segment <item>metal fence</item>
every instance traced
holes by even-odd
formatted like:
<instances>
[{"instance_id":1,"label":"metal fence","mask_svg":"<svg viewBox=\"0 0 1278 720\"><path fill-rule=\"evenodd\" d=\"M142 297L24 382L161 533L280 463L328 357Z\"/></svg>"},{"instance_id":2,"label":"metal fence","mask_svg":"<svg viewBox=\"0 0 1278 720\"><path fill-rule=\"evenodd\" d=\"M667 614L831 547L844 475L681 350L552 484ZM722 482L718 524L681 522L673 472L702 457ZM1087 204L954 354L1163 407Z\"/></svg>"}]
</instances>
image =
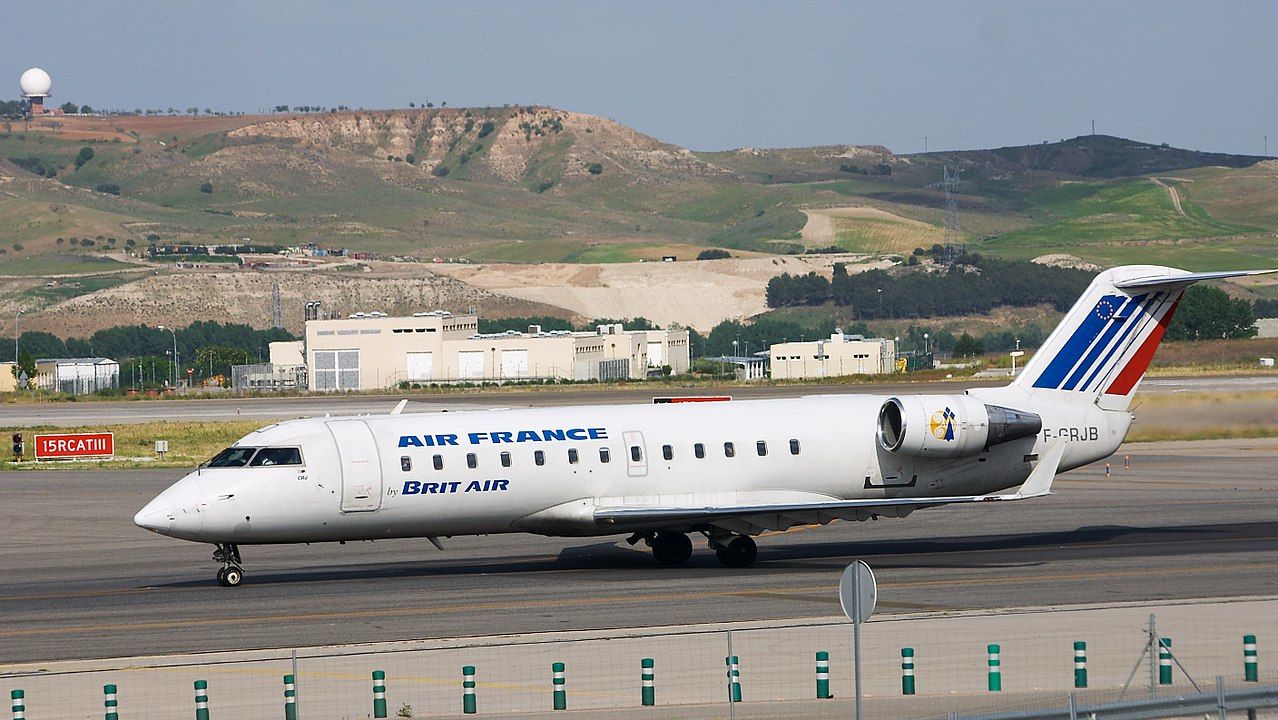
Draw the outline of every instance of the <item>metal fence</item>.
<instances>
[{"instance_id":1,"label":"metal fence","mask_svg":"<svg viewBox=\"0 0 1278 720\"><path fill-rule=\"evenodd\" d=\"M198 711L196 682L205 683L206 719L283 717L287 720L533 714L583 710L610 717L850 717L853 667L851 626L833 619L825 621L548 633L509 637L431 640L371 645L0 666L0 687L18 693L27 719L88 718L106 714L113 699L119 718L167 719ZM862 665L866 718L924 718L1062 707L1071 693L1079 706L1194 694L1196 684L1207 693L1235 691L1259 692L1278 681L1277 664L1264 653L1278 638L1278 599L1243 602L1159 606L1152 636L1159 638L1151 665L1148 610L1139 607L876 618L862 626ZM208 632L216 632L217 620L210 617Z\"/></svg>"}]
</instances>

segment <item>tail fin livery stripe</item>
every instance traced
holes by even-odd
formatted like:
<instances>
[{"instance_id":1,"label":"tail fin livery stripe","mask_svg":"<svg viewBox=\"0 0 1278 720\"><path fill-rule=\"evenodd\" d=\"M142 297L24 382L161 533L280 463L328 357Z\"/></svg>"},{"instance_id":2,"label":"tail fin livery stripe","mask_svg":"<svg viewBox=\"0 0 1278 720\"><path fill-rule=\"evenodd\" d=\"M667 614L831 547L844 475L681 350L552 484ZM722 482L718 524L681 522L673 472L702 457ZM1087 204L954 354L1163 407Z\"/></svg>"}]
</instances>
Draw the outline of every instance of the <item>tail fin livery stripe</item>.
<instances>
[{"instance_id":1,"label":"tail fin livery stripe","mask_svg":"<svg viewBox=\"0 0 1278 720\"><path fill-rule=\"evenodd\" d=\"M1129 299L1114 316L1113 320L1122 322L1110 322L1108 326L1083 360L1066 381L1062 389L1067 390L1074 390L1087 371L1093 367L1097 359L1109 345L1110 341L1123 329L1139 323L1141 315L1141 304L1148 294L1142 294Z\"/></svg>"},{"instance_id":2,"label":"tail fin livery stripe","mask_svg":"<svg viewBox=\"0 0 1278 720\"><path fill-rule=\"evenodd\" d=\"M1108 395L1117 395L1124 396L1129 394L1146 371L1179 304L1179 297L1163 315L1139 349L1132 357L1113 382L1104 392Z\"/></svg>"},{"instance_id":3,"label":"tail fin livery stripe","mask_svg":"<svg viewBox=\"0 0 1278 720\"><path fill-rule=\"evenodd\" d=\"M1104 295L1086 316L1058 354L1053 359L1035 382L1033 387L1051 389L1057 388L1082 355L1106 326L1123 300L1123 296L1113 295Z\"/></svg>"},{"instance_id":4,"label":"tail fin livery stripe","mask_svg":"<svg viewBox=\"0 0 1278 720\"><path fill-rule=\"evenodd\" d=\"M1135 321L1129 324L1101 361L1094 367L1080 389L1083 391L1094 390L1093 384L1104 379L1103 371L1107 368L1115 353L1125 348L1128 337L1135 331L1139 337L1140 331L1161 308L1167 299L1162 292L1153 294L1137 311L1138 316Z\"/></svg>"}]
</instances>

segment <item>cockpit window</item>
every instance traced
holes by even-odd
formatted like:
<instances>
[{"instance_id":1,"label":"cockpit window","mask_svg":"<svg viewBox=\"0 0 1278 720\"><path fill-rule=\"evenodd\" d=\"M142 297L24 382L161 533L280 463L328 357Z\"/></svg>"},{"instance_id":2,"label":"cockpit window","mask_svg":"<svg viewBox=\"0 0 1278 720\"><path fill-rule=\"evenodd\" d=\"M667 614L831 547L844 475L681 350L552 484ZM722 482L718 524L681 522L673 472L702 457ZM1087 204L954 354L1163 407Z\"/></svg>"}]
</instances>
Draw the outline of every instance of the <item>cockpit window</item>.
<instances>
[{"instance_id":1,"label":"cockpit window","mask_svg":"<svg viewBox=\"0 0 1278 720\"><path fill-rule=\"evenodd\" d=\"M247 447L231 447L222 451L216 455L207 463L206 467L242 467L247 465L257 448Z\"/></svg>"},{"instance_id":2,"label":"cockpit window","mask_svg":"<svg viewBox=\"0 0 1278 720\"><path fill-rule=\"evenodd\" d=\"M300 450L294 447L273 448L269 447L260 449L251 461L250 466L255 467L260 467L286 465L302 465Z\"/></svg>"}]
</instances>

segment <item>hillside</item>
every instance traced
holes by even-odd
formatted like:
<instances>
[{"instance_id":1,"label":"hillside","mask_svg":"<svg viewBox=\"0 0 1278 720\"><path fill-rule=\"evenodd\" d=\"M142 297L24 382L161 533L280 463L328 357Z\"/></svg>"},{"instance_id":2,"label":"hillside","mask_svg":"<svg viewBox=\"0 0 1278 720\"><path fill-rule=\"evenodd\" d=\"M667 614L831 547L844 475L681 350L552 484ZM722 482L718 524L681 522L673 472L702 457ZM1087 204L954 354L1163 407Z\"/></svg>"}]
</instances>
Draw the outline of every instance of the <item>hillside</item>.
<instances>
[{"instance_id":1,"label":"hillside","mask_svg":"<svg viewBox=\"0 0 1278 720\"><path fill-rule=\"evenodd\" d=\"M182 291L171 263L136 257L152 244L316 245L370 254L378 260L453 260L485 266L413 267L409 275L431 284L419 300L576 314L594 303L658 311L659 300L642 300L644 284L679 293L680 282L722 282L734 289L696 322L757 312L766 278L784 266L766 263L744 274L760 287L749 291L721 274L653 267L640 273L602 273L607 265L676 255L682 262L713 246L746 260L832 247L881 259L945 241L946 197L940 186L943 166L960 170L958 238L974 252L1020 258L1062 254L1099 265L1156 259L1192 269L1278 265L1278 160L1183 150L1102 135L992 150L896 155L878 145L692 152L604 118L543 107L354 111L301 115L162 117L63 117L5 124L0 136L0 273L0 313L50 308L49 328L75 313L89 313L98 324L144 299L144 315L167 312L162 296ZM290 284L288 303L307 294L398 306L399 291L380 284L366 296L332 287L330 273L301 273ZM585 292L558 270L517 270L493 263L599 263L606 291ZM181 276L206 285L211 297L230 297L206 270ZM230 313L226 317L255 317L262 299ZM370 275L344 275L343 282L382 280L382 266ZM1278 295L1263 285L1239 292ZM83 279L52 282L60 274Z\"/></svg>"}]
</instances>

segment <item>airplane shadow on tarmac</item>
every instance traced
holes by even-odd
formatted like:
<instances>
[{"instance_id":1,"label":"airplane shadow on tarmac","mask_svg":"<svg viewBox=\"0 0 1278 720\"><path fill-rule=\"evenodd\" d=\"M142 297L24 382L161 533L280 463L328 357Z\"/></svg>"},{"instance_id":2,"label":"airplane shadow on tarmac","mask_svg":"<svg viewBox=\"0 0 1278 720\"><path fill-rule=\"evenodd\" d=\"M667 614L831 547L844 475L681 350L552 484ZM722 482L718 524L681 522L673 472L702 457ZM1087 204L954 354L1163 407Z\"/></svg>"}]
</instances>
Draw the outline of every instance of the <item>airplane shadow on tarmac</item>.
<instances>
[{"instance_id":1,"label":"airplane shadow on tarmac","mask_svg":"<svg viewBox=\"0 0 1278 720\"><path fill-rule=\"evenodd\" d=\"M496 558L434 558L415 561L254 572L250 547L245 550L251 585L488 575L511 575L585 570L667 576L701 575L708 569L739 574L812 571L841 568L853 559L865 559L877 567L898 569L1024 567L1069 560L1178 555L1199 552L1256 552L1258 545L1278 542L1278 521L1222 525L1133 527L1108 525L1038 533L941 537L907 540L830 542L792 541L776 544L784 535L761 537L758 560L752 568L727 570L699 543L689 564L675 567L657 567L643 544L630 548L613 539L563 549L557 556L540 555ZM203 586L211 583L205 579L160 585L164 587Z\"/></svg>"}]
</instances>

